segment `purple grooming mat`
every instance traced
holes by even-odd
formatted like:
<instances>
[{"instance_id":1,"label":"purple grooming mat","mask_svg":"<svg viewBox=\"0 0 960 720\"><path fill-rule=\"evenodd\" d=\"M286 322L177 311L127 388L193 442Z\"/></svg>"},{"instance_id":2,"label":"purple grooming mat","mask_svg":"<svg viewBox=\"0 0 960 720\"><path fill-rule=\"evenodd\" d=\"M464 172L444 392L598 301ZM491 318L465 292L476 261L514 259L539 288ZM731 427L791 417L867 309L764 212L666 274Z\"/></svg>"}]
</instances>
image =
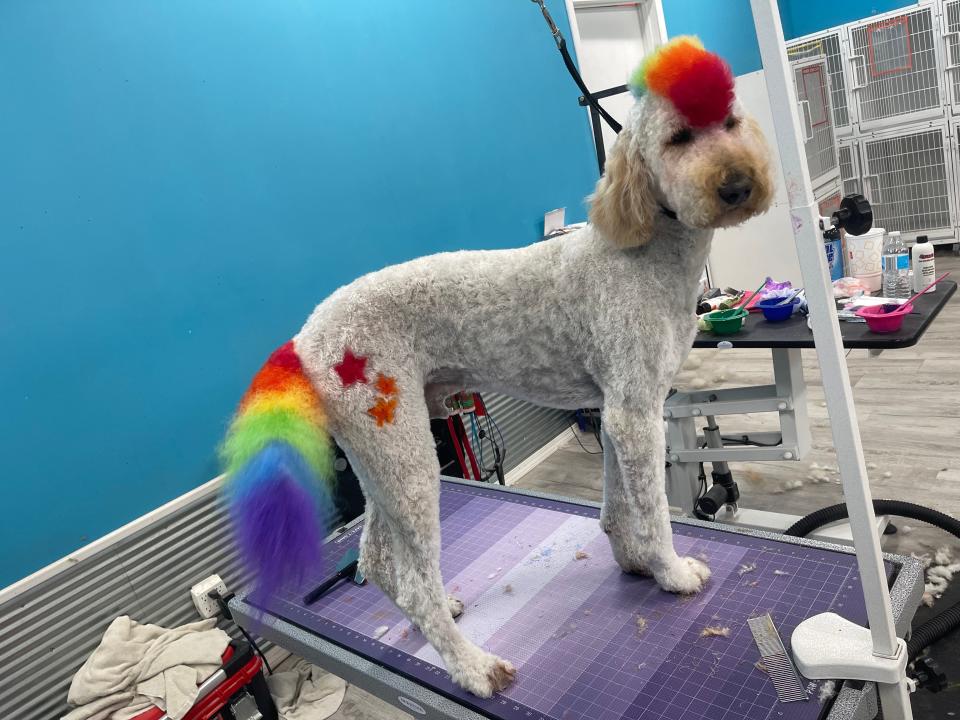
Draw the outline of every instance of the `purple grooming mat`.
<instances>
[{"instance_id":1,"label":"purple grooming mat","mask_svg":"<svg viewBox=\"0 0 960 720\"><path fill-rule=\"evenodd\" d=\"M755 664L761 659L746 620L769 611L786 646L797 623L812 615L830 610L861 625L867 621L854 555L681 523L672 524L678 553L706 557L713 574L704 592L689 598L662 592L650 578L623 574L614 562L606 536L599 530L599 509L568 502L509 493L479 485L443 482L441 495L442 551L441 566L447 591L465 602L465 614L457 621L468 637L517 666L517 681L503 693L483 701L452 684L438 657L419 632L376 586L343 583L308 608L301 602L305 592L325 578L317 577L293 594L273 598L270 610L285 620L451 698L483 715L510 720L620 720L643 718L662 720L814 720L824 710L817 698L820 681L805 681L809 701L779 703L771 679ZM359 525L328 543L327 556L331 564L359 542ZM707 628L729 628L729 636L701 636Z\"/></svg>"}]
</instances>

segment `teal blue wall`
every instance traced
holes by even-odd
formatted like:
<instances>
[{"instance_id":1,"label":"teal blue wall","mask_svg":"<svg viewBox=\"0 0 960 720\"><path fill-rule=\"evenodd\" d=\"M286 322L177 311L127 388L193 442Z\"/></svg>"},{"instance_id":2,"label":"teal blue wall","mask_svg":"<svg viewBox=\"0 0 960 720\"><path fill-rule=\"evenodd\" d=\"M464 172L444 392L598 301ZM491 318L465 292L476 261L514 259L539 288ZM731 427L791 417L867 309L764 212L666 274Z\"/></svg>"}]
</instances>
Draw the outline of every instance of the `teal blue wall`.
<instances>
[{"instance_id":1,"label":"teal blue wall","mask_svg":"<svg viewBox=\"0 0 960 720\"><path fill-rule=\"evenodd\" d=\"M780 7L785 37L791 39L832 27L861 19L876 14L915 4L899 0L780 0Z\"/></svg>"},{"instance_id":2,"label":"teal blue wall","mask_svg":"<svg viewBox=\"0 0 960 720\"><path fill-rule=\"evenodd\" d=\"M667 31L670 36L689 34L699 35L708 48L726 58L737 76L760 70L762 66L749 0L662 0ZM779 5L785 38L790 39L908 5L904 0L780 0Z\"/></svg>"},{"instance_id":3,"label":"teal blue wall","mask_svg":"<svg viewBox=\"0 0 960 720\"><path fill-rule=\"evenodd\" d=\"M374 0L338 3L315 0L5 0L0 6L0 425L4 518L0 526L0 586L7 584L215 476L214 448L236 401L266 354L297 331L313 306L335 288L366 271L421 254L457 248L516 246L538 238L544 210L566 205L570 220L580 220L597 171L586 116L535 5L517 0ZM552 0L550 8L567 29L562 1Z\"/></svg>"},{"instance_id":4,"label":"teal blue wall","mask_svg":"<svg viewBox=\"0 0 960 720\"><path fill-rule=\"evenodd\" d=\"M761 69L762 65L759 48L757 44L750 4L750 0L662 0L666 27L669 36L690 34L699 36L708 49L719 54L727 60L735 75L743 75Z\"/></svg>"}]
</instances>

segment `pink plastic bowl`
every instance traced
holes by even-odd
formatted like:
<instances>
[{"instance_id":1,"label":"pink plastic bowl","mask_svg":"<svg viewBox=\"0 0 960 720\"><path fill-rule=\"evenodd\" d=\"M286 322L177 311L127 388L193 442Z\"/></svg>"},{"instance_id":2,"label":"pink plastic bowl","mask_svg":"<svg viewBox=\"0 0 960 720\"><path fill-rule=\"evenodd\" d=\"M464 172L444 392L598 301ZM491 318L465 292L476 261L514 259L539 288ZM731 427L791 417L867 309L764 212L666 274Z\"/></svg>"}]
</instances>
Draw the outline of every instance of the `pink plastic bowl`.
<instances>
[{"instance_id":1,"label":"pink plastic bowl","mask_svg":"<svg viewBox=\"0 0 960 720\"><path fill-rule=\"evenodd\" d=\"M902 305L898 314L884 313L882 306L874 306L862 308L856 311L857 315L865 319L869 329L873 332L878 333L890 333L898 331L901 327L905 317L911 313L913 309L912 304L908 304L904 310Z\"/></svg>"}]
</instances>

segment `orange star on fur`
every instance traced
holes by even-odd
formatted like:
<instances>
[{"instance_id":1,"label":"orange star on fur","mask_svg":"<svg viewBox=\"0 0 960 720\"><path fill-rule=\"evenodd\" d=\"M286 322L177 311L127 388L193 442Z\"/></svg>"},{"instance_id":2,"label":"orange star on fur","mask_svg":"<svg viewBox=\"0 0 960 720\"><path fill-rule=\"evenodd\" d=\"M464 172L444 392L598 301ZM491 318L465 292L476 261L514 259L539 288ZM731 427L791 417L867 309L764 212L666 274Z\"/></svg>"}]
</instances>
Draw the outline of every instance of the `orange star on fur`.
<instances>
[{"instance_id":1,"label":"orange star on fur","mask_svg":"<svg viewBox=\"0 0 960 720\"><path fill-rule=\"evenodd\" d=\"M392 424L394 421L395 412L397 404L397 398L388 398L378 397L374 406L368 409L367 413L376 420L378 427L382 427L386 424Z\"/></svg>"},{"instance_id":2,"label":"orange star on fur","mask_svg":"<svg viewBox=\"0 0 960 720\"><path fill-rule=\"evenodd\" d=\"M398 393L398 389L396 379L390 376L386 376L381 373L379 373L375 383L375 387L379 393L385 396L393 396Z\"/></svg>"}]
</instances>

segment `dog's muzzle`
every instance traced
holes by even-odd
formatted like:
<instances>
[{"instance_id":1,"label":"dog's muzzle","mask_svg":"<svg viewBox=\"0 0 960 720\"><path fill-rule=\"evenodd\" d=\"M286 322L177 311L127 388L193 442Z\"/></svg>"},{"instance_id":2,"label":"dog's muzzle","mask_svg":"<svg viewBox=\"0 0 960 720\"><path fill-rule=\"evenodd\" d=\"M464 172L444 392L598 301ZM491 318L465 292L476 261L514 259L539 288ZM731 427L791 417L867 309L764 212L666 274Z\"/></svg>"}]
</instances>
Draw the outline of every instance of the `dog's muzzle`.
<instances>
[{"instance_id":1,"label":"dog's muzzle","mask_svg":"<svg viewBox=\"0 0 960 720\"><path fill-rule=\"evenodd\" d=\"M736 172L727 177L724 183L717 190L720 199L727 205L734 207L742 205L750 196L753 189L753 183L751 179L742 173Z\"/></svg>"}]
</instances>

